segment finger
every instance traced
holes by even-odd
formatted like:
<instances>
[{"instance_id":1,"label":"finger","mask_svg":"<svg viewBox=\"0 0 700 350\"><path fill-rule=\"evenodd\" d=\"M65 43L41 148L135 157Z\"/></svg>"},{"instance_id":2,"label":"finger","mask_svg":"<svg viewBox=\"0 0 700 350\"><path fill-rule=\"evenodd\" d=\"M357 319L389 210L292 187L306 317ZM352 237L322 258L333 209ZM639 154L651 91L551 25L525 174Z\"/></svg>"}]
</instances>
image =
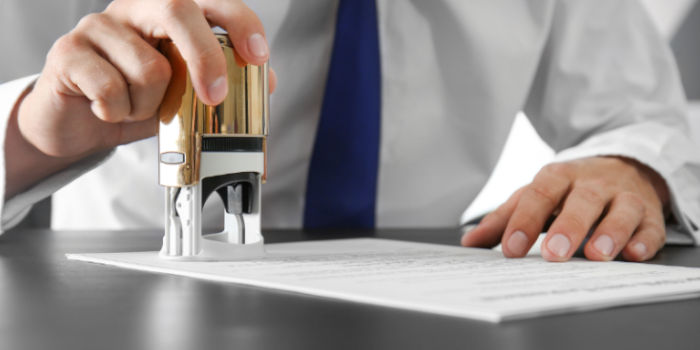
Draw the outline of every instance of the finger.
<instances>
[{"instance_id":1,"label":"finger","mask_svg":"<svg viewBox=\"0 0 700 350\"><path fill-rule=\"evenodd\" d=\"M195 0L205 12L208 20L226 29L237 53L247 62L256 65L260 65L268 61L269 57L269 47L266 39L263 25L257 15L247 6L242 1L218 0Z\"/></svg>"},{"instance_id":2,"label":"finger","mask_svg":"<svg viewBox=\"0 0 700 350\"><path fill-rule=\"evenodd\" d=\"M630 238L642 221L645 210L642 200L637 196L628 192L617 195L612 201L609 210L598 226L584 249L584 253L587 258L591 260L606 261L612 260L626 244Z\"/></svg>"},{"instance_id":3,"label":"finger","mask_svg":"<svg viewBox=\"0 0 700 350\"><path fill-rule=\"evenodd\" d=\"M636 232L625 246L622 252L623 259L630 261L644 261L653 258L656 254L665 244L666 236L664 221L661 211L647 210L646 215Z\"/></svg>"},{"instance_id":4,"label":"finger","mask_svg":"<svg viewBox=\"0 0 700 350\"><path fill-rule=\"evenodd\" d=\"M581 184L574 187L567 197L561 212L551 226L543 242L542 256L549 261L564 261L569 259L598 220L611 199L605 188L588 184Z\"/></svg>"},{"instance_id":5,"label":"finger","mask_svg":"<svg viewBox=\"0 0 700 350\"><path fill-rule=\"evenodd\" d=\"M121 129L120 136L119 144L125 144L147 138L156 135L157 129L158 120L154 118L145 120L131 123L124 123L120 124Z\"/></svg>"},{"instance_id":6,"label":"finger","mask_svg":"<svg viewBox=\"0 0 700 350\"><path fill-rule=\"evenodd\" d=\"M506 227L508 220L516 206L524 189L524 187L518 190L505 202L496 209L485 216L474 229L464 234L461 239L461 245L469 247L492 247L498 244Z\"/></svg>"},{"instance_id":7,"label":"finger","mask_svg":"<svg viewBox=\"0 0 700 350\"><path fill-rule=\"evenodd\" d=\"M91 110L95 116L106 122L116 123L124 120L128 115L131 109L127 86L121 74L107 61L93 50L78 36L69 34L59 39L51 50L49 62L53 62L51 69L55 70L57 75L65 78L64 84L69 91L67 93L74 96L84 96L91 101Z\"/></svg>"},{"instance_id":8,"label":"finger","mask_svg":"<svg viewBox=\"0 0 700 350\"><path fill-rule=\"evenodd\" d=\"M131 110L125 121L143 120L154 116L167 87L171 72L168 60L130 28L120 25L105 14L92 14L83 18L78 26L78 31L111 63L118 69L128 84L129 95L131 104Z\"/></svg>"},{"instance_id":9,"label":"finger","mask_svg":"<svg viewBox=\"0 0 700 350\"><path fill-rule=\"evenodd\" d=\"M276 73L274 69L270 68L269 71L269 78L268 76L269 82L269 92L272 93L273 93L276 88L277 82L277 77Z\"/></svg>"},{"instance_id":10,"label":"finger","mask_svg":"<svg viewBox=\"0 0 700 350\"><path fill-rule=\"evenodd\" d=\"M526 187L509 221L502 240L503 252L506 257L521 257L525 255L542 231L545 224L558 207L569 189L570 183L569 177L565 172L565 165L559 164L553 164L547 166L537 174L532 183Z\"/></svg>"},{"instance_id":11,"label":"finger","mask_svg":"<svg viewBox=\"0 0 700 350\"><path fill-rule=\"evenodd\" d=\"M205 18L201 8L191 0L146 1L132 0L113 2L106 10L120 21L129 24L145 35L158 38L170 38L173 42L186 62L196 92L203 102L212 105L219 104L225 97L228 91L225 59L219 43L213 33L209 24Z\"/></svg>"}]
</instances>

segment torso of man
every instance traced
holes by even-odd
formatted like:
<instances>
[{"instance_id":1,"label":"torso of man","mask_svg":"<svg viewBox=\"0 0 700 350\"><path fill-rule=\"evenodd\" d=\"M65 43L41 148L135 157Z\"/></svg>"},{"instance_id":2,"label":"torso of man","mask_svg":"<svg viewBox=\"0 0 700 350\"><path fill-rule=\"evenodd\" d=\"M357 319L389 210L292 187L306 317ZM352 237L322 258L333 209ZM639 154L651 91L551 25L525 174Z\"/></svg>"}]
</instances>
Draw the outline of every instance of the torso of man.
<instances>
[{"instance_id":1,"label":"torso of man","mask_svg":"<svg viewBox=\"0 0 700 350\"><path fill-rule=\"evenodd\" d=\"M377 203L377 227L404 227L453 226L487 180L500 154L514 117L527 103L553 24L555 1L399 1L379 0L377 4L381 55L382 112ZM271 49L271 65L277 73L279 84L271 99L268 182L263 186L263 227L301 227L308 166L316 131L333 40L337 1L317 0L300 1L268 0L248 3L263 21ZM163 211L163 193L157 182L157 145L153 138L118 148L113 156L101 166L54 194L53 223L54 228L129 228L162 227ZM109 1L65 0L58 2L31 0L3 0L0 24L3 28L2 47L18 48L9 56L2 55L1 77L6 80L12 76L6 71L15 67L24 75L39 71L50 43L73 26L84 13L103 9ZM559 150L577 141L576 124L537 130ZM212 198L205 210L205 221L216 227L221 221L218 198ZM581 64L587 64L586 57L580 57Z\"/></svg>"}]
</instances>

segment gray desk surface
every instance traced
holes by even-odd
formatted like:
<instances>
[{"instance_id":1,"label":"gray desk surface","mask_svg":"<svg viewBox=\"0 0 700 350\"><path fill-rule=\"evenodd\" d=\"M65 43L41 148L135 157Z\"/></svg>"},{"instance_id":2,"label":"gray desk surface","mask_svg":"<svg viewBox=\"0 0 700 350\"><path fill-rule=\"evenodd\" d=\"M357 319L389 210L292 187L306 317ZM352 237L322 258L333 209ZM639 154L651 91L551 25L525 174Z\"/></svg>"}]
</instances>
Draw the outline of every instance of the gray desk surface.
<instances>
[{"instance_id":1,"label":"gray desk surface","mask_svg":"<svg viewBox=\"0 0 700 350\"><path fill-rule=\"evenodd\" d=\"M12 231L0 237L0 349L284 349L439 349L462 348L523 349L603 349L700 348L700 299L635 306L496 324L333 300L258 288L209 282L181 277L138 272L65 260L63 253L154 250L160 246L160 233L153 231L89 232ZM458 234L453 230L388 230L365 234L379 237L456 244ZM700 249L689 247L669 247L652 262L673 265L700 266ZM265 234L269 242L323 238L317 235L293 231L272 231ZM336 233L323 237L340 238L347 235Z\"/></svg>"}]
</instances>

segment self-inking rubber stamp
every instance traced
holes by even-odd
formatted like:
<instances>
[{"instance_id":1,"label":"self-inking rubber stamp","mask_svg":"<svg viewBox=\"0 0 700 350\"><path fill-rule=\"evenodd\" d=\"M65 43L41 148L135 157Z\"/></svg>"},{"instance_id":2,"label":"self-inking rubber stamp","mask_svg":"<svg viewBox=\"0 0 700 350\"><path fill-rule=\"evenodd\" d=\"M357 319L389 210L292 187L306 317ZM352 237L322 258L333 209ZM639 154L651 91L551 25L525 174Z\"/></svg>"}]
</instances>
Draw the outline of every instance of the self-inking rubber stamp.
<instances>
[{"instance_id":1,"label":"self-inking rubber stamp","mask_svg":"<svg viewBox=\"0 0 700 350\"><path fill-rule=\"evenodd\" d=\"M247 64L237 57L227 34L216 34L226 59L228 83L228 93L224 101L218 105L205 105L197 96L184 60L173 43L168 40L162 41L159 47L172 66L172 77L159 110L159 182L165 189L165 230L160 257L180 259L201 259L232 260L260 256L264 251L260 220L261 200L260 188L266 177L266 139L269 121L268 63L259 66ZM223 201L225 212L224 232L202 235L202 204L215 192Z\"/></svg>"}]
</instances>

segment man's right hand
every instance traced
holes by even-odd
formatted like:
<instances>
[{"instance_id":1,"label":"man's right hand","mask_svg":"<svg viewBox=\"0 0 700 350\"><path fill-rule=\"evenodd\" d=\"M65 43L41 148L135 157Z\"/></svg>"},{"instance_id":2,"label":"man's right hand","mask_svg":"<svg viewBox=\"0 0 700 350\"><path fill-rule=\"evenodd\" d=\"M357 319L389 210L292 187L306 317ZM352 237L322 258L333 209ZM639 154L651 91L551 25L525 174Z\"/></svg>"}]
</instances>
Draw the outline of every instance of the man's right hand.
<instances>
[{"instance_id":1,"label":"man's right hand","mask_svg":"<svg viewBox=\"0 0 700 350\"><path fill-rule=\"evenodd\" d=\"M169 81L171 70L167 59L155 49L160 39L171 38L186 61L198 96L207 104L219 104L227 93L225 58L210 26L217 25L226 29L240 57L252 64L262 64L269 59L269 51L262 24L256 15L241 0L114 0L103 13L88 15L70 32L59 39L50 50L43 70L31 92L25 97L9 124L6 142L6 198L24 189L57 169L56 163L69 163L91 154L154 135L156 128L155 116ZM31 161L33 156L38 156L36 163ZM47 163L43 156L54 160ZM27 143L21 146L12 142ZM275 85L271 75L271 87ZM20 135L9 135L15 131Z\"/></svg>"}]
</instances>

